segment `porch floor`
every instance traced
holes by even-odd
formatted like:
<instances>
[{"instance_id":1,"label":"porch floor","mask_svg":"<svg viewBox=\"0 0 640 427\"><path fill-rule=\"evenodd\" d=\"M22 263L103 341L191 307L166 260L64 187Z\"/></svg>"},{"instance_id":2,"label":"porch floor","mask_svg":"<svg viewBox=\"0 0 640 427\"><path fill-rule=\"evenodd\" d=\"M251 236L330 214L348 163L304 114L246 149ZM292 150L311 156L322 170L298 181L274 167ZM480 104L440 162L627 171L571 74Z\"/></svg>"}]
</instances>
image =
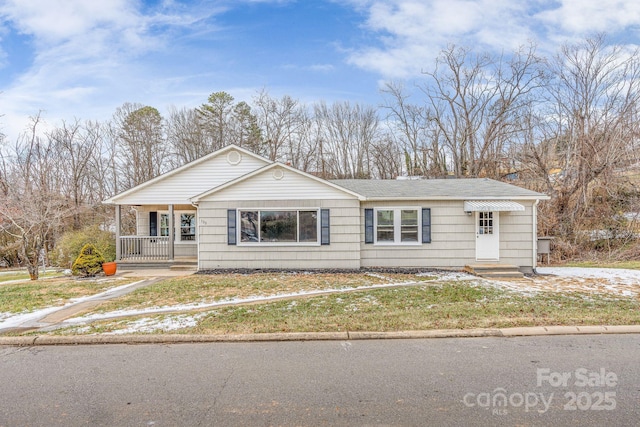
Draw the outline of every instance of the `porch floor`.
<instances>
[{"instance_id":1,"label":"porch floor","mask_svg":"<svg viewBox=\"0 0 640 427\"><path fill-rule=\"evenodd\" d=\"M127 259L118 261L118 263L122 268L131 269L166 269L182 271L197 271L198 259L194 257L177 257L172 260L145 260L135 259L127 260Z\"/></svg>"}]
</instances>

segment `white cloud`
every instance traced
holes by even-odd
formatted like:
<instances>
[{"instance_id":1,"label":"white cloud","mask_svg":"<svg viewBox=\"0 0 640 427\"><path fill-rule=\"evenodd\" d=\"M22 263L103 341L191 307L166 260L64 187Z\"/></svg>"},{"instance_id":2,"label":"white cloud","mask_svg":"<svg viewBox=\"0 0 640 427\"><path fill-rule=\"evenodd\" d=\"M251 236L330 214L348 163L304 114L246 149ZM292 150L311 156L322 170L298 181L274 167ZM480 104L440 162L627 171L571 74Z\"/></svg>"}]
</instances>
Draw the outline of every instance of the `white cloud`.
<instances>
[{"instance_id":1,"label":"white cloud","mask_svg":"<svg viewBox=\"0 0 640 427\"><path fill-rule=\"evenodd\" d=\"M20 33L32 35L41 43L48 44L53 44L82 35L94 29L102 27L118 30L135 26L139 19L137 12L133 7L137 2L122 0L97 1L75 0L31 0L27 2L18 0L7 0L0 8L0 13L5 19L10 20Z\"/></svg>"},{"instance_id":2,"label":"white cloud","mask_svg":"<svg viewBox=\"0 0 640 427\"><path fill-rule=\"evenodd\" d=\"M350 52L349 62L362 68L380 73L386 78L405 78L417 76L421 70L430 69L436 57L443 48L452 43L479 51L496 52L511 51L532 41L538 44L540 52L553 53L561 43L584 38L598 31L613 34L627 32L640 24L640 3L636 0L617 0L605 2L601 0L534 0L528 1L496 0L351 0L350 3L366 17L363 26L372 36L371 42Z\"/></svg>"},{"instance_id":3,"label":"white cloud","mask_svg":"<svg viewBox=\"0 0 640 427\"><path fill-rule=\"evenodd\" d=\"M562 0L557 8L546 10L538 14L538 18L548 25L563 29L567 34L582 35L595 32L617 33L619 31L624 31L630 26L637 26L640 22L640 3L636 0Z\"/></svg>"},{"instance_id":4,"label":"white cloud","mask_svg":"<svg viewBox=\"0 0 640 427\"><path fill-rule=\"evenodd\" d=\"M522 23L526 20L526 10L517 3L507 0L435 0L431 1L409 0L381 0L361 1L357 0L352 3L366 15L364 27L378 37L376 46L365 47L352 53L349 61L361 67L377 71L388 77L407 77L419 74L422 69L431 64L440 51L448 44L453 43L461 45L488 46L494 49L511 49L524 44L531 38L531 34Z\"/></svg>"},{"instance_id":5,"label":"white cloud","mask_svg":"<svg viewBox=\"0 0 640 427\"><path fill-rule=\"evenodd\" d=\"M45 118L52 122L79 116L83 118L108 117L117 105L112 103L136 100L145 84L149 84L147 66L136 59L152 51L162 51L174 35L174 30L187 27L194 30L202 21L224 9L220 6L203 5L186 10L183 4L168 1L143 12L142 3L137 0L7 0L0 2L0 37L7 43L12 32L26 36L25 43L31 48L29 64L1 89L0 100L11 108L1 111L6 115L0 118L0 130L13 138L24 130L26 119L42 110ZM4 53L0 51L0 64Z\"/></svg>"}]
</instances>

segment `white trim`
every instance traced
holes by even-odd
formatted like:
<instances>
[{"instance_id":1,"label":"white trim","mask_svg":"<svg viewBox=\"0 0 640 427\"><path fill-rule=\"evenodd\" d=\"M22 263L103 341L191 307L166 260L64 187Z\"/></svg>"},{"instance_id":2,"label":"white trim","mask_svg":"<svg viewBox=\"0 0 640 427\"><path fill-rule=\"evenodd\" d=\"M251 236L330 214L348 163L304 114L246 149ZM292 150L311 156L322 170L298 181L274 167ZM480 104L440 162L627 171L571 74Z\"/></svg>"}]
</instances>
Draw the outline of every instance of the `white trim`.
<instances>
[{"instance_id":1,"label":"white trim","mask_svg":"<svg viewBox=\"0 0 640 427\"><path fill-rule=\"evenodd\" d=\"M538 239L537 232L537 207L540 201L536 201L532 207L532 235L533 233L532 250L533 255L532 258L532 268L534 272L537 267L537 255L538 257L537 250Z\"/></svg>"},{"instance_id":2,"label":"white trim","mask_svg":"<svg viewBox=\"0 0 640 427\"><path fill-rule=\"evenodd\" d=\"M374 245L387 246L422 246L422 207L410 206L402 206L400 207L392 206L386 207L373 207L374 217L373 231L374 235ZM417 241L413 242L401 242L401 210L415 210L417 213ZM386 241L378 242L378 211L390 211L394 211L394 221L393 225L394 229L394 242Z\"/></svg>"},{"instance_id":3,"label":"white trim","mask_svg":"<svg viewBox=\"0 0 640 427\"><path fill-rule=\"evenodd\" d=\"M273 178L277 180L281 180L284 176L284 170L280 168L277 168L273 170L272 173Z\"/></svg>"},{"instance_id":4,"label":"white trim","mask_svg":"<svg viewBox=\"0 0 640 427\"><path fill-rule=\"evenodd\" d=\"M435 196L414 196L392 197L367 197L363 200L371 202L392 201L411 201L415 202L416 200L423 201L455 201L468 200L469 197L439 195ZM540 196L512 196L502 197L493 196L491 197L484 198L478 197L473 200L515 200L513 199L522 200L548 200L551 198L547 196L544 197Z\"/></svg>"},{"instance_id":5,"label":"white trim","mask_svg":"<svg viewBox=\"0 0 640 427\"><path fill-rule=\"evenodd\" d=\"M199 239L198 210L186 210L183 209L179 210L174 210L174 245L193 245L198 243ZM195 214L195 240L181 240L181 228L180 215L186 213L191 213ZM160 224L162 223L160 219L161 215L168 215L171 213L167 210L157 210L158 218L158 223L157 227L158 237L169 237L169 235L165 236L161 236L160 232L161 230Z\"/></svg>"},{"instance_id":6,"label":"white trim","mask_svg":"<svg viewBox=\"0 0 640 427\"><path fill-rule=\"evenodd\" d=\"M525 206L511 200L474 200L472 201L468 200L464 202L464 212L502 212L525 211Z\"/></svg>"},{"instance_id":7,"label":"white trim","mask_svg":"<svg viewBox=\"0 0 640 427\"><path fill-rule=\"evenodd\" d=\"M476 211L474 215L475 221L476 249L476 261L500 261L500 212L494 211ZM491 233L487 234L479 233L479 226L480 228L479 218L481 213L487 213L491 214L491 218L484 218L492 223L487 227L491 227ZM495 253L497 257L489 256L492 255ZM491 251L487 253L487 247Z\"/></svg>"},{"instance_id":8,"label":"white trim","mask_svg":"<svg viewBox=\"0 0 640 427\"><path fill-rule=\"evenodd\" d=\"M226 158L227 162L231 165L234 166L239 164L242 160L242 154L236 150L232 150L227 153ZM237 156L237 158L231 158L232 154L234 157Z\"/></svg>"},{"instance_id":9,"label":"white trim","mask_svg":"<svg viewBox=\"0 0 640 427\"><path fill-rule=\"evenodd\" d=\"M307 207L288 207L284 208L278 207L264 207L260 208L246 207L241 208L236 208L236 246L249 247L282 247L286 246L295 247L302 247L321 246L321 208ZM317 240L314 242L267 242L260 241L254 242L243 242L241 236L242 229L241 212L249 212L252 211L258 211L258 231L260 228L260 217L259 213L262 211L294 211L297 213L296 218L298 228L296 232L299 241L299 211L316 211L316 232Z\"/></svg>"}]
</instances>

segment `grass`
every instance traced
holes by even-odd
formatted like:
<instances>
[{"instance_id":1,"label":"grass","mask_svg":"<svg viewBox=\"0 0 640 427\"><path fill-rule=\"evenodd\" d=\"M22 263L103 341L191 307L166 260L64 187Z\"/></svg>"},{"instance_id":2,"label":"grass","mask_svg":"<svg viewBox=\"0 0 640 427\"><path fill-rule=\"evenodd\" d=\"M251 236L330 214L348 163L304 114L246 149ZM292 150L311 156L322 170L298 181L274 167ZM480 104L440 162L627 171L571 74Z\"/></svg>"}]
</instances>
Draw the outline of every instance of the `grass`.
<instances>
[{"instance_id":1,"label":"grass","mask_svg":"<svg viewBox=\"0 0 640 427\"><path fill-rule=\"evenodd\" d=\"M15 271L13 272L7 272L0 274L0 283L9 281L31 279L28 273L24 271ZM39 278L60 276L61 274L60 272L52 270L47 270L46 274L39 274Z\"/></svg>"},{"instance_id":2,"label":"grass","mask_svg":"<svg viewBox=\"0 0 640 427\"><path fill-rule=\"evenodd\" d=\"M86 279L61 278L42 281L30 281L12 284L0 285L0 313L19 313L58 305L62 305L72 299L95 294L115 286L124 285L127 281L120 279Z\"/></svg>"},{"instance_id":3,"label":"grass","mask_svg":"<svg viewBox=\"0 0 640 427\"><path fill-rule=\"evenodd\" d=\"M570 262L565 264L565 266L570 267L600 268L608 268L629 269L633 269L635 270L640 269L640 261L613 261L609 262L599 261L577 261L575 262Z\"/></svg>"},{"instance_id":4,"label":"grass","mask_svg":"<svg viewBox=\"0 0 640 427\"><path fill-rule=\"evenodd\" d=\"M281 332L382 331L482 328L526 326L616 324L640 324L640 301L636 298L615 298L610 295L598 295L578 293L563 294L552 292L543 292L527 296L512 291L471 285L467 283L452 282L450 283L361 291L223 308L199 313L192 319L195 325L181 328L171 332L186 334L213 334ZM137 319L121 319L96 322L82 329L82 333L104 333L126 328ZM148 324L179 318L185 319L185 314L173 315L144 316ZM54 332L59 334L78 333L77 328Z\"/></svg>"},{"instance_id":5,"label":"grass","mask_svg":"<svg viewBox=\"0 0 640 427\"><path fill-rule=\"evenodd\" d=\"M234 298L245 298L255 296L266 296L304 291L335 289L340 289L388 283L397 283L433 280L431 276L417 276L413 274L394 274L376 275L355 273L331 274L315 273L311 274L285 272L281 273L223 274L215 275L196 275L166 280L138 290L99 306L100 313L124 309L141 309L149 307L212 302Z\"/></svg>"}]
</instances>

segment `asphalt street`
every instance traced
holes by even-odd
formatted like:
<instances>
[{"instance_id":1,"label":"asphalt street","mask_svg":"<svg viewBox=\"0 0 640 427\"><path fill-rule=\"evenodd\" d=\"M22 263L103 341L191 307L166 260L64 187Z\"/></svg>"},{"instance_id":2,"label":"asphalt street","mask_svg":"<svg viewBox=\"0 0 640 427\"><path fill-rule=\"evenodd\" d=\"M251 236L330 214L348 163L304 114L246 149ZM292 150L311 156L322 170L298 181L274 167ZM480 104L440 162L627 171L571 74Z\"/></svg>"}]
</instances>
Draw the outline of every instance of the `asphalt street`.
<instances>
[{"instance_id":1,"label":"asphalt street","mask_svg":"<svg viewBox=\"0 0 640 427\"><path fill-rule=\"evenodd\" d=\"M182 344L0 347L0 426L154 426L385 425L492 426L497 425L556 426L637 426L640 413L640 335L604 335L377 340Z\"/></svg>"}]
</instances>

